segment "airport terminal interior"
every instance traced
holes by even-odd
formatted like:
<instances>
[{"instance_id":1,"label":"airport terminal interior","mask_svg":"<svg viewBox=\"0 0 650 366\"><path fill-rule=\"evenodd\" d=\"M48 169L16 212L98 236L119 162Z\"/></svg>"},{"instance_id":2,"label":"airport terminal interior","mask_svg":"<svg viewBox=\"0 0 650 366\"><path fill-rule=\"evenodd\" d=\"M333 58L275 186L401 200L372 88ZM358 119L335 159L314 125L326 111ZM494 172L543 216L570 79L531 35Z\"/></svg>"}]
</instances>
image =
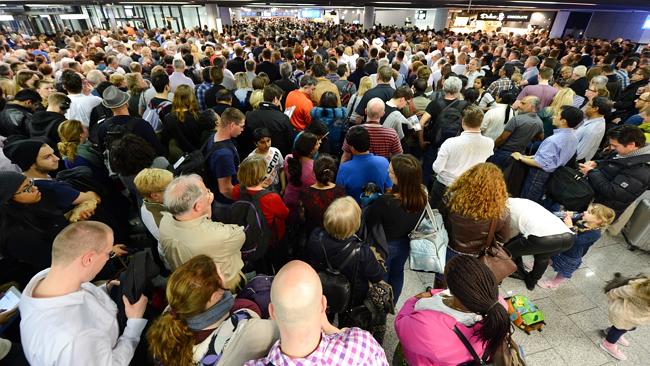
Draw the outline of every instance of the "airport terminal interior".
<instances>
[{"instance_id":1,"label":"airport terminal interior","mask_svg":"<svg viewBox=\"0 0 650 366\"><path fill-rule=\"evenodd\" d=\"M650 0L389 0L379 1L313 0L137 1L8 0L0 3L0 365L306 366L311 365L559 366L650 365Z\"/></svg>"}]
</instances>

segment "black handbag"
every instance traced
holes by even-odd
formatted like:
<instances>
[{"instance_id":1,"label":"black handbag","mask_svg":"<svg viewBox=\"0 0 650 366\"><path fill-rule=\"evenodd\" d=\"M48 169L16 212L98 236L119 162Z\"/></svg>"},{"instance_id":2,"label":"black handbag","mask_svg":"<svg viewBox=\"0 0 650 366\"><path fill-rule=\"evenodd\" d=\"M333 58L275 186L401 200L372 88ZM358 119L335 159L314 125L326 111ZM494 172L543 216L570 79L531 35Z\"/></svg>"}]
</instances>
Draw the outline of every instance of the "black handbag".
<instances>
[{"instance_id":1,"label":"black handbag","mask_svg":"<svg viewBox=\"0 0 650 366\"><path fill-rule=\"evenodd\" d=\"M346 267L351 261L357 257L360 250L360 245L354 238L340 251L345 253L351 246L353 248L338 268L334 268L329 261L323 242L323 232L319 236L319 240L324 256L326 264L326 268L318 273L323 289L323 293L327 299L328 311L332 314L337 314L342 312L347 309L349 303L351 298L351 284L348 279L340 270Z\"/></svg>"},{"instance_id":2,"label":"black handbag","mask_svg":"<svg viewBox=\"0 0 650 366\"><path fill-rule=\"evenodd\" d=\"M593 189L587 180L585 176L575 169L565 166L556 169L552 174L548 182L546 194L554 201L564 206L565 210L572 211L576 211L580 212L586 210L593 199L595 194Z\"/></svg>"}]
</instances>

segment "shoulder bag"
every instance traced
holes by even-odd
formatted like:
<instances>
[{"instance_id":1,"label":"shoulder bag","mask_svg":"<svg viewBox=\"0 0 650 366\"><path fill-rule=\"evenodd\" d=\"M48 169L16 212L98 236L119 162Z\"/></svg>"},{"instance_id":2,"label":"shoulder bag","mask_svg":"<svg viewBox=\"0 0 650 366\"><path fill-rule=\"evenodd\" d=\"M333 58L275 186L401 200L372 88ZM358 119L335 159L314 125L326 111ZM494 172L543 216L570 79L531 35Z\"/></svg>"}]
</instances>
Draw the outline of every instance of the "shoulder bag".
<instances>
[{"instance_id":1,"label":"shoulder bag","mask_svg":"<svg viewBox=\"0 0 650 366\"><path fill-rule=\"evenodd\" d=\"M501 283L504 279L517 270L517 266L513 260L511 254L504 248L502 244L495 240L495 233L497 222L497 220L493 219L490 224L488 235L486 242L486 247L478 258L492 271L496 279L497 283Z\"/></svg>"},{"instance_id":2,"label":"shoulder bag","mask_svg":"<svg viewBox=\"0 0 650 366\"><path fill-rule=\"evenodd\" d=\"M513 340L511 335L509 334L504 341L496 350L490 361L490 365L495 366L526 366L522 351L519 345ZM455 325L453 330L468 351L469 351L473 358L473 360L459 364L462 366L488 366L488 359L487 350L480 358L467 339Z\"/></svg>"},{"instance_id":3,"label":"shoulder bag","mask_svg":"<svg viewBox=\"0 0 650 366\"><path fill-rule=\"evenodd\" d=\"M440 273L444 273L447 247L449 240L448 234L444 227L442 215L437 210L433 210L428 202L413 231L409 234L410 242L410 246L409 263L411 270Z\"/></svg>"}]
</instances>

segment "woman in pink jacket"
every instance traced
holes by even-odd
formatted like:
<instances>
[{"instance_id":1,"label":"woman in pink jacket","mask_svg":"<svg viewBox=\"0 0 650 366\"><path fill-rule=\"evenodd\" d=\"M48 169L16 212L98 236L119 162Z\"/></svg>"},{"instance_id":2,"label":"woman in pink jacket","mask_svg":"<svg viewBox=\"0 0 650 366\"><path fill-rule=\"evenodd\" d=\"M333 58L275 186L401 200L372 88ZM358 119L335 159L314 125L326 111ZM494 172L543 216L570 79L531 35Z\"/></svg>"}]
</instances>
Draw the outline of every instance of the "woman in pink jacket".
<instances>
[{"instance_id":1,"label":"woman in pink jacket","mask_svg":"<svg viewBox=\"0 0 650 366\"><path fill-rule=\"evenodd\" d=\"M454 331L454 326L467 338L477 354L491 358L497 347L508 337L511 327L504 303L498 296L498 286L492 272L476 258L469 256L456 256L447 263L445 270L448 286L448 292L437 289L422 293L406 301L395 320L395 327L405 358L409 365L416 366L428 365L445 366L457 365L474 359Z\"/></svg>"}]
</instances>

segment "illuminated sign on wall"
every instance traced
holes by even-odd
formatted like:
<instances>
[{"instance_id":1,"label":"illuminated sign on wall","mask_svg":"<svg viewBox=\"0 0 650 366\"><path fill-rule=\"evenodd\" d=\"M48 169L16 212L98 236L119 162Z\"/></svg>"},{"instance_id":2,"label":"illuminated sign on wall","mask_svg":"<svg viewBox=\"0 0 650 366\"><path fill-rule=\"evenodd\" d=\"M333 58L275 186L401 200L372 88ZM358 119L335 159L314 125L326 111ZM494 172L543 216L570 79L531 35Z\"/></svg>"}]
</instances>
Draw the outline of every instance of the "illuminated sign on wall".
<instances>
[{"instance_id":1,"label":"illuminated sign on wall","mask_svg":"<svg viewBox=\"0 0 650 366\"><path fill-rule=\"evenodd\" d=\"M515 21L528 22L530 19L531 13L509 12L482 12L477 15L477 20L490 21Z\"/></svg>"}]
</instances>

